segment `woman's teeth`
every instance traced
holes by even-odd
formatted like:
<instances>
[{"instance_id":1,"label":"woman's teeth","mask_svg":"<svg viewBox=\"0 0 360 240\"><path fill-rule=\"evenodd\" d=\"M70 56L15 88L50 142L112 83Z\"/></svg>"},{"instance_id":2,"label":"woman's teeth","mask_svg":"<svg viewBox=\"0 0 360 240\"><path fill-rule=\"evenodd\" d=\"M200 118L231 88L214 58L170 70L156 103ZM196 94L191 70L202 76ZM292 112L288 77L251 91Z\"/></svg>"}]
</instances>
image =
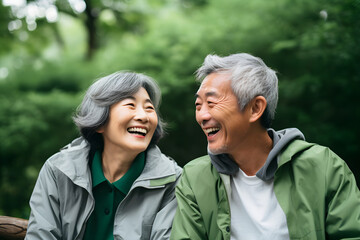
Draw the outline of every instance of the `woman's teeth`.
<instances>
[{"instance_id":1,"label":"woman's teeth","mask_svg":"<svg viewBox=\"0 0 360 240\"><path fill-rule=\"evenodd\" d=\"M133 133L137 133L145 136L147 134L147 130L143 128L132 127L128 129L128 132Z\"/></svg>"}]
</instances>

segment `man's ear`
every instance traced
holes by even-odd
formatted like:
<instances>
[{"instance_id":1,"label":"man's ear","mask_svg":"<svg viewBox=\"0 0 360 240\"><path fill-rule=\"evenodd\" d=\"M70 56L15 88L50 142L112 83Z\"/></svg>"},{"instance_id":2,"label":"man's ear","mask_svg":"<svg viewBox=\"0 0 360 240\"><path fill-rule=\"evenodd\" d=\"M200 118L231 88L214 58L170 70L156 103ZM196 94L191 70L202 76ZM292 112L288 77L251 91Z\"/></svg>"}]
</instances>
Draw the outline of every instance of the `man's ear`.
<instances>
[{"instance_id":1,"label":"man's ear","mask_svg":"<svg viewBox=\"0 0 360 240\"><path fill-rule=\"evenodd\" d=\"M267 103L266 99L262 96L257 96L250 102L251 106L250 113L251 115L249 120L251 121L249 122L256 122L261 117L265 110L267 105Z\"/></svg>"}]
</instances>

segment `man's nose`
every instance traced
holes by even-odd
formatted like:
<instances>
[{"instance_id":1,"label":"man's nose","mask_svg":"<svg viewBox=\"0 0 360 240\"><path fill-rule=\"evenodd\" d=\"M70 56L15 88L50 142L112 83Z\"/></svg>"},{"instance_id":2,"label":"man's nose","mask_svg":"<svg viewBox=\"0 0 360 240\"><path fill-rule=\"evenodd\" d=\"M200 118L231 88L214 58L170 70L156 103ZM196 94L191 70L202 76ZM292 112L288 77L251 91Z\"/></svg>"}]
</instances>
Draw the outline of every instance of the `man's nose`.
<instances>
[{"instance_id":1,"label":"man's nose","mask_svg":"<svg viewBox=\"0 0 360 240\"><path fill-rule=\"evenodd\" d=\"M202 107L199 111L196 111L196 119L199 124L205 123L207 121L211 119L211 115L206 107Z\"/></svg>"}]
</instances>

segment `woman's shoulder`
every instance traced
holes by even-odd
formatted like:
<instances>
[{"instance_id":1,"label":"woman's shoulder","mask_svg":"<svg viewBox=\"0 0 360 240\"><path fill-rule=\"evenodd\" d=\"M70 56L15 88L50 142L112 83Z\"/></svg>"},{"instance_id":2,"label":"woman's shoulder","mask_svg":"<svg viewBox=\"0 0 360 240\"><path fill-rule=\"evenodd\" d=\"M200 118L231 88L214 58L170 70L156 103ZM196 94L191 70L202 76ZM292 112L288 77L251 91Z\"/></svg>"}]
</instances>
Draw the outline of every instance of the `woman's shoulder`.
<instances>
[{"instance_id":1,"label":"woman's shoulder","mask_svg":"<svg viewBox=\"0 0 360 240\"><path fill-rule=\"evenodd\" d=\"M56 153L49 157L44 164L43 168L47 168L54 171L59 170L65 171L66 169L79 168L83 168L87 164L88 160L88 156L90 148L87 142L82 138L77 138L70 143L63 147Z\"/></svg>"},{"instance_id":2,"label":"woman's shoulder","mask_svg":"<svg viewBox=\"0 0 360 240\"><path fill-rule=\"evenodd\" d=\"M160 171L161 169L166 170L171 170L175 172L177 176L181 175L182 169L172 157L165 154L161 151L159 147L155 145L151 145L147 150L146 159L146 164L152 168L155 168Z\"/></svg>"}]
</instances>

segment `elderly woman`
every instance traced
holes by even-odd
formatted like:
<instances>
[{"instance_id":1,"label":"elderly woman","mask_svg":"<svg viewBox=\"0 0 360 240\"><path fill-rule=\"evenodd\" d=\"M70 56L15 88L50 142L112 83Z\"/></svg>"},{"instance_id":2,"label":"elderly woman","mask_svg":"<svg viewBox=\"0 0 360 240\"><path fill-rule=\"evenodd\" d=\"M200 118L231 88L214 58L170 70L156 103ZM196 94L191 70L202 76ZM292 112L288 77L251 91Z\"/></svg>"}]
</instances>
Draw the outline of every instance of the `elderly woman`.
<instances>
[{"instance_id":1,"label":"elderly woman","mask_svg":"<svg viewBox=\"0 0 360 240\"><path fill-rule=\"evenodd\" d=\"M74 122L80 130L82 137L78 138L47 160L41 170L30 201L31 212L26 239L168 239L177 204L174 194L175 185L181 174L181 168L172 160L162 154L159 148L155 145L163 134L162 122L157 112L160 100L160 91L154 80L147 76L140 74L128 72L116 72L97 81L89 88L74 118Z\"/></svg>"}]
</instances>

